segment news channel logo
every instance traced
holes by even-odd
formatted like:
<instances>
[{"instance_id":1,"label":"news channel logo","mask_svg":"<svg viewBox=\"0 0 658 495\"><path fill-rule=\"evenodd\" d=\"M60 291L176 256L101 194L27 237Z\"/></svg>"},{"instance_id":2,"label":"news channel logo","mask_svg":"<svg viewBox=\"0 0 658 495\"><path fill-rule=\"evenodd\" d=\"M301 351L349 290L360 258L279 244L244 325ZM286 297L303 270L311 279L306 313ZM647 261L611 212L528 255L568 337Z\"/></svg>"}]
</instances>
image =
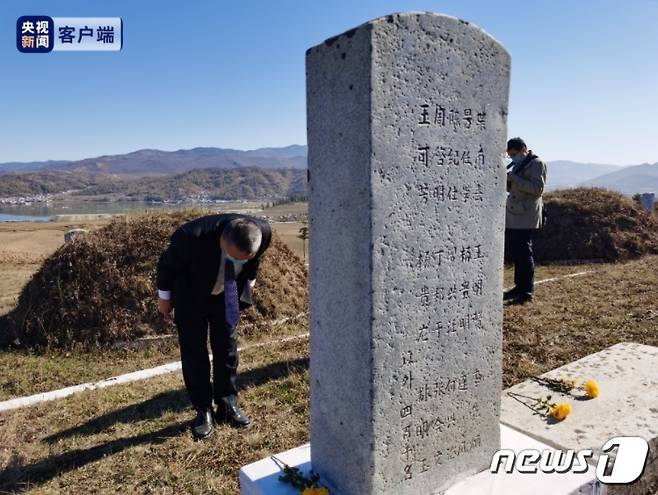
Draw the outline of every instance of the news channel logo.
<instances>
[{"instance_id":1,"label":"news channel logo","mask_svg":"<svg viewBox=\"0 0 658 495\"><path fill-rule=\"evenodd\" d=\"M118 17L60 17L38 16L22 16L17 19L16 26L16 41L17 49L23 53L47 53L53 51L121 51L123 43L123 26L122 19Z\"/></svg>"}]
</instances>

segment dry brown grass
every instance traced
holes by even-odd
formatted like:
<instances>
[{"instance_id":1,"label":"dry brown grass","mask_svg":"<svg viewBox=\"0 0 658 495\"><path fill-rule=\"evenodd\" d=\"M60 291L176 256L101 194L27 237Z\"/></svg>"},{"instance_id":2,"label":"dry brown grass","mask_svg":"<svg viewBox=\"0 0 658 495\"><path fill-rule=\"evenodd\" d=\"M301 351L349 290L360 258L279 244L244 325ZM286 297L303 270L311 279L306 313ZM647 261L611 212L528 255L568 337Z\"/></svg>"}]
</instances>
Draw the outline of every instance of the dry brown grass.
<instances>
[{"instance_id":1,"label":"dry brown grass","mask_svg":"<svg viewBox=\"0 0 658 495\"><path fill-rule=\"evenodd\" d=\"M536 258L540 261L574 260L600 260L613 261L631 259L647 254L658 254L658 217L647 212L633 200L619 193L599 188L574 188L547 193L544 198L548 221L545 227L539 231L535 245Z\"/></svg>"},{"instance_id":2,"label":"dry brown grass","mask_svg":"<svg viewBox=\"0 0 658 495\"><path fill-rule=\"evenodd\" d=\"M86 352L67 352L56 350L50 350L44 353L35 353L29 350L17 349L0 351L0 400L4 400L48 391L87 382L93 382L121 374L165 364L180 359L178 344L175 338L157 345L134 349L120 349L94 350ZM305 333L308 327L308 314L300 313L297 317L286 320L282 323L275 321L262 321L255 324L239 324L240 347L247 347Z\"/></svg>"},{"instance_id":3,"label":"dry brown grass","mask_svg":"<svg viewBox=\"0 0 658 495\"><path fill-rule=\"evenodd\" d=\"M178 360L180 354L175 340L167 344L149 348L130 350L93 350L82 353L52 349L46 352L35 353L29 350L17 349L0 351L0 400L38 393L86 382L99 380L120 374L151 367ZM240 345L242 346L308 332L307 316L302 316L290 324L278 325L269 320L261 320L240 325L241 338ZM602 269L608 266L601 264L588 265L558 266L538 266L536 275L538 280L585 271ZM504 271L506 288L512 285L513 272L509 267ZM257 290L264 290L266 286L260 286Z\"/></svg>"},{"instance_id":4,"label":"dry brown grass","mask_svg":"<svg viewBox=\"0 0 658 495\"><path fill-rule=\"evenodd\" d=\"M300 228L304 226L305 224L301 222L288 222L284 223L272 223L273 228L277 233L281 240L285 243L302 259L308 262L308 241L304 244L300 238L298 238Z\"/></svg>"},{"instance_id":5,"label":"dry brown grass","mask_svg":"<svg viewBox=\"0 0 658 495\"><path fill-rule=\"evenodd\" d=\"M619 342L629 341L658 346L658 256L649 256L637 261L617 264L594 265L595 273L582 277L568 278L536 286L536 300L529 305L505 307L504 323L504 385L509 386L530 376L542 373Z\"/></svg>"},{"instance_id":6,"label":"dry brown grass","mask_svg":"<svg viewBox=\"0 0 658 495\"><path fill-rule=\"evenodd\" d=\"M93 230L108 222L95 221L81 224L74 224L59 222L0 222L0 315L4 315L14 309L22 288L32 275L38 270L45 258L54 252L64 241L64 233L71 228L78 227Z\"/></svg>"},{"instance_id":7,"label":"dry brown grass","mask_svg":"<svg viewBox=\"0 0 658 495\"><path fill-rule=\"evenodd\" d=\"M0 351L0 400L35 394L87 382L96 381L129 372L152 367L180 359L177 342L173 341L166 344L154 347L133 350L93 351L84 353L52 351L37 354L23 349Z\"/></svg>"},{"instance_id":8,"label":"dry brown grass","mask_svg":"<svg viewBox=\"0 0 658 495\"><path fill-rule=\"evenodd\" d=\"M242 352L241 403L255 421L253 427L240 432L223 425L205 442L194 442L186 425L192 416L179 373L127 385L85 393L62 400L0 414L0 436L4 441L0 450L0 489L8 493L200 493L238 494L238 468L245 464L303 443L308 440L308 409L307 342L301 341L256 348ZM556 281L537 286L535 302L527 306L505 308L504 335L504 381L506 386L622 341L632 341L658 346L658 255L620 264L595 265L596 273L586 276ZM264 336L302 334L308 323L304 321L276 327ZM589 267L543 267L540 278L579 271ZM253 335L241 342L258 339Z\"/></svg>"},{"instance_id":9,"label":"dry brown grass","mask_svg":"<svg viewBox=\"0 0 658 495\"><path fill-rule=\"evenodd\" d=\"M197 211L166 215L148 215L112 221L109 225L64 245L48 258L23 289L16 308L8 315L0 319L0 341L13 342L19 347L42 350L55 348L88 350L106 347L118 341L132 340L147 335L173 332L173 325L164 321L158 312L154 281L158 257L167 245L171 234L184 221L200 216ZM243 322L257 322L293 316L307 309L307 270L297 255L274 234L270 247L264 256L258 278L259 289L255 293L254 306L242 314Z\"/></svg>"},{"instance_id":10,"label":"dry brown grass","mask_svg":"<svg viewBox=\"0 0 658 495\"><path fill-rule=\"evenodd\" d=\"M0 489L5 493L25 492L36 493L209 493L238 494L238 470L245 463L307 441L308 418L307 347L304 342L243 352L246 368L240 374L241 403L255 421L247 430L237 430L225 425L218 427L210 438L202 442L194 441L186 428L191 414L180 375L168 375L137 383L96 392L89 392L60 401L55 408L51 403L3 414L0 418L0 435L4 440L0 456Z\"/></svg>"}]
</instances>

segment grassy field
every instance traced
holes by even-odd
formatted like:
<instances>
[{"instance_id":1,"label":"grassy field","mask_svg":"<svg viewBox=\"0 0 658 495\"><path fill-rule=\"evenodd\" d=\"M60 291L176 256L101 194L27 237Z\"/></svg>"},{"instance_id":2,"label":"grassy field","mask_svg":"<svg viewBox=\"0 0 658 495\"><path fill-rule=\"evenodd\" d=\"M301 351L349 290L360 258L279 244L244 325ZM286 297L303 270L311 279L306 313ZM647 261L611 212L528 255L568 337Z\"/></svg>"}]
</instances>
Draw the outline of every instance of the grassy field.
<instances>
[{"instance_id":1,"label":"grassy field","mask_svg":"<svg viewBox=\"0 0 658 495\"><path fill-rule=\"evenodd\" d=\"M0 351L0 400L38 393L86 382L99 380L120 374L159 365L179 359L178 343L174 340L157 346L134 349L126 349L111 351L104 350L83 354L53 351L45 354L36 354L25 350ZM308 332L307 324L301 323L294 327L283 325L273 329L251 332L252 337L241 340L241 345L249 345L264 341L259 334L263 333L269 338L281 338ZM538 267L537 278L542 279L593 269L599 269L605 265L587 266L580 266ZM511 285L512 273L508 267L505 271L505 285ZM540 284L538 288L540 295L543 290ZM88 366L91 361L95 366ZM173 325L171 331L175 333Z\"/></svg>"},{"instance_id":2,"label":"grassy field","mask_svg":"<svg viewBox=\"0 0 658 495\"><path fill-rule=\"evenodd\" d=\"M108 222L106 220L77 224L66 222L50 222L44 223L14 222L0 223L0 287L0 314L4 314L13 308L21 289L32 274L38 269L44 258L56 250L64 241L64 233L75 226L90 229L96 228Z\"/></svg>"},{"instance_id":3,"label":"grassy field","mask_svg":"<svg viewBox=\"0 0 658 495\"><path fill-rule=\"evenodd\" d=\"M308 203L300 201L298 202L293 202L285 203L267 208L263 210L263 214L264 214L272 218L284 215L303 215L307 213L308 209Z\"/></svg>"},{"instance_id":4,"label":"grassy field","mask_svg":"<svg viewBox=\"0 0 658 495\"><path fill-rule=\"evenodd\" d=\"M305 441L308 427L307 380L307 348L304 342L270 347L244 352L241 359L246 363L240 375L241 403L256 422L248 430L237 431L227 426L219 427L207 442L195 442L186 430L190 414L180 375L168 375L127 386L119 386L96 393L86 393L58 402L55 408L52 403L0 415L0 430L4 446L0 454L0 490L4 493L22 492L39 493L238 493L237 472L241 465L283 448L293 447Z\"/></svg>"},{"instance_id":5,"label":"grassy field","mask_svg":"<svg viewBox=\"0 0 658 495\"><path fill-rule=\"evenodd\" d=\"M304 246L304 244L301 239L297 237L299 234L299 230L304 224L300 222L288 222L284 223L273 223L274 230L278 233L281 238L299 257L308 262L308 240Z\"/></svg>"},{"instance_id":6,"label":"grassy field","mask_svg":"<svg viewBox=\"0 0 658 495\"><path fill-rule=\"evenodd\" d=\"M191 416L180 373L175 373L128 385L87 392L58 401L0 414L0 437L5 439L0 454L0 489L5 493L23 492L42 493L79 492L209 493L238 494L237 472L241 465L305 442L308 437L308 342L303 340L243 350L240 380L242 405L255 421L253 426L241 432L222 425L206 442L194 442L186 426ZM538 285L535 302L530 306L505 307L504 338L504 381L506 386L622 341L633 341L658 346L658 301L654 293L658 285L658 257L654 256L629 263L587 266L539 267L538 279L590 269L596 271L586 276L562 279ZM94 356L94 368L101 375L123 362L126 370L134 368L134 364L165 361L175 357L175 347L162 350L144 350L120 359L113 353ZM295 335L307 330L307 320L279 326L273 336ZM43 365L35 362L22 366L18 357L14 363L21 371L13 374L10 366L3 370L3 380L13 379ZM63 371L57 380L76 381L74 376ZM23 380L22 392L30 392L29 380ZM38 388L53 386L55 381L45 380ZM80 360L70 370L86 368ZM47 357L41 359L72 359L64 356Z\"/></svg>"},{"instance_id":7,"label":"grassy field","mask_svg":"<svg viewBox=\"0 0 658 495\"><path fill-rule=\"evenodd\" d=\"M604 264L580 267L580 271L588 268L595 271L585 276L561 279L536 286L536 300L529 306L513 306L505 308L503 333L504 341L503 354L504 386L509 386L533 375L539 374L620 342L629 341L652 345L658 345L658 256L648 256L638 260L616 264Z\"/></svg>"},{"instance_id":8,"label":"grassy field","mask_svg":"<svg viewBox=\"0 0 658 495\"><path fill-rule=\"evenodd\" d=\"M0 493L200 493L238 494L238 470L242 465L306 442L308 438L308 344L306 339L255 347L250 346L264 341L308 332L308 317L303 317L259 331L246 332L240 343L242 347L240 375L241 403L255 423L246 430L235 430L227 426L220 426L204 443L192 440L187 426L192 415L179 372L134 383L88 392L33 407L0 413ZM539 266L536 279L541 280L591 270L586 276L563 278L537 285L535 302L530 305L504 308L503 374L505 387L622 341L633 341L658 346L658 256L648 256L636 261L614 264ZM96 351L90 354L64 353L34 354L24 351L0 352L0 400L50 390L178 360L176 341L156 347L133 350ZM18 225L0 227L0 267L15 278L3 278L0 295L16 294L43 257L60 245L66 225L44 224L35 229ZM281 223L274 226L281 237L301 255L301 241L296 237L300 223ZM511 286L512 271L505 268L505 286ZM6 297L5 311L14 304Z\"/></svg>"}]
</instances>

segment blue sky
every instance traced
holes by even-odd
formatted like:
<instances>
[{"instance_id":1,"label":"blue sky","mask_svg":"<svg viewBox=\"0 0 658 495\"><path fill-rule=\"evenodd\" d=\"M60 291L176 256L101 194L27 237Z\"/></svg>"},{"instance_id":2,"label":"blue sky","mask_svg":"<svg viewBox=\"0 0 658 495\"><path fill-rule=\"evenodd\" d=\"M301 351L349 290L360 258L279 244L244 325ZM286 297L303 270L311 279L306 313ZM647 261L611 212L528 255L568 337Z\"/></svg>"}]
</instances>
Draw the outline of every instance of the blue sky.
<instances>
[{"instance_id":1,"label":"blue sky","mask_svg":"<svg viewBox=\"0 0 658 495\"><path fill-rule=\"evenodd\" d=\"M82 158L149 148L171 150L207 145L245 149L306 143L304 52L309 47L372 18L398 11L429 10L449 14L474 22L502 42L512 55L512 78L508 127L510 135L521 135L543 158L626 165L658 160L658 0L419 1L367 0L251 0L140 1L0 0L0 162ZM124 49L120 52L21 54L15 48L15 22L20 15L58 16L121 16L124 22Z\"/></svg>"}]
</instances>

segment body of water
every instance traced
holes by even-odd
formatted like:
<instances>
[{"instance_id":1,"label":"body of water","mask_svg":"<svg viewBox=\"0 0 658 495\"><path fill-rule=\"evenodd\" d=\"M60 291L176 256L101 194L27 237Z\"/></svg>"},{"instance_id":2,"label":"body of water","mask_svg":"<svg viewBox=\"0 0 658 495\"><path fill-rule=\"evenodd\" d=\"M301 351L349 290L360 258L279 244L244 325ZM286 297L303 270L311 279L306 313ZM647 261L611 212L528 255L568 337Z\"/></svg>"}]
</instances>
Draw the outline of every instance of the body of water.
<instances>
[{"instance_id":1,"label":"body of water","mask_svg":"<svg viewBox=\"0 0 658 495\"><path fill-rule=\"evenodd\" d=\"M49 216L27 215L23 215L3 213L0 212L0 222L45 222L50 221L51 217Z\"/></svg>"},{"instance_id":2,"label":"body of water","mask_svg":"<svg viewBox=\"0 0 658 495\"><path fill-rule=\"evenodd\" d=\"M70 202L35 203L28 205L12 205L0 204L0 222L17 221L30 221L39 222L48 221L57 215L96 214L118 214L141 213L156 211L173 211L187 209L198 209L210 212L240 209L252 209L260 207L260 203L251 202L247 203L237 202L230 202L213 204L207 203L190 203L170 204L123 201L111 202L72 201Z\"/></svg>"}]
</instances>

